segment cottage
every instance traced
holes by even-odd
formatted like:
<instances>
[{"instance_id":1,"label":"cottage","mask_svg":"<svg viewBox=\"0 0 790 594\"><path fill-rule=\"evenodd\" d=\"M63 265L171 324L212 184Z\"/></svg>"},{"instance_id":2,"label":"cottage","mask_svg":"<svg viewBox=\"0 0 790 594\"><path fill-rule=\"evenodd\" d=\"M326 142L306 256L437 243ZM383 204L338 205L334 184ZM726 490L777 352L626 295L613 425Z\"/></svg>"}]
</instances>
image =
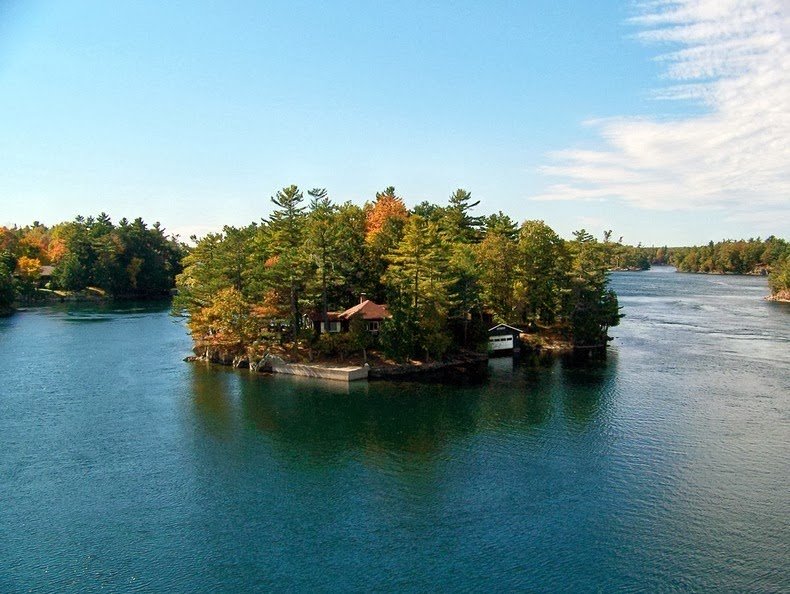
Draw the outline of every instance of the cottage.
<instances>
[{"instance_id":1,"label":"cottage","mask_svg":"<svg viewBox=\"0 0 790 594\"><path fill-rule=\"evenodd\" d=\"M488 344L488 350L492 355L512 353L517 343L519 335L523 333L523 330L517 328L506 324L498 324L488 330L489 339Z\"/></svg>"},{"instance_id":2,"label":"cottage","mask_svg":"<svg viewBox=\"0 0 790 594\"><path fill-rule=\"evenodd\" d=\"M315 315L313 319L314 328L318 333L327 332L333 333L338 332L348 332L350 323L353 318L361 318L365 322L367 330L373 334L378 334L383 321L391 317L386 305L376 303L368 299L363 295L361 298L360 303L342 312L328 312L329 329L325 328L324 320L320 314Z\"/></svg>"}]
</instances>

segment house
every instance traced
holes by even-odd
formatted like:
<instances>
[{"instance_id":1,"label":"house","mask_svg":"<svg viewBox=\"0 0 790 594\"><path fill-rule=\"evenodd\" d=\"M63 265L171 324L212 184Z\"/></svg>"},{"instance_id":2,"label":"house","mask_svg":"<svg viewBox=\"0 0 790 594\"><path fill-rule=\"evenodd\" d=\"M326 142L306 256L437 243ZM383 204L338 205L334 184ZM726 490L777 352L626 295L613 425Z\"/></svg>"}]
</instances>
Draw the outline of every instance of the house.
<instances>
[{"instance_id":1,"label":"house","mask_svg":"<svg viewBox=\"0 0 790 594\"><path fill-rule=\"evenodd\" d=\"M492 355L512 353L517 343L519 335L523 333L523 330L506 324L498 324L488 330L489 341L488 342L488 350Z\"/></svg>"},{"instance_id":2,"label":"house","mask_svg":"<svg viewBox=\"0 0 790 594\"><path fill-rule=\"evenodd\" d=\"M50 265L42 265L39 270L39 279L43 282L49 282L52 278L54 273L55 267Z\"/></svg>"},{"instance_id":3,"label":"house","mask_svg":"<svg viewBox=\"0 0 790 594\"><path fill-rule=\"evenodd\" d=\"M314 328L318 333L327 331L331 333L348 331L350 323L353 318L360 318L364 321L369 332L377 335L380 330L381 324L385 319L392 318L386 305L376 303L366 298L364 294L360 298L360 303L342 312L328 312L329 329L325 329L321 313L312 316Z\"/></svg>"}]
</instances>

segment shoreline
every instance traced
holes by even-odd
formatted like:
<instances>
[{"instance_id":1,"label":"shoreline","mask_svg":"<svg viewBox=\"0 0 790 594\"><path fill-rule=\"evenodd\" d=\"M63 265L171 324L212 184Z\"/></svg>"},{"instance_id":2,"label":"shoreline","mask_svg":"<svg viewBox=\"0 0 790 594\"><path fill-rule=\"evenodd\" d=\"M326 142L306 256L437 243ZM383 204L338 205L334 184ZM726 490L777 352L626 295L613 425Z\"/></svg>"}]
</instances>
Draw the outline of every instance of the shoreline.
<instances>
[{"instance_id":1,"label":"shoreline","mask_svg":"<svg viewBox=\"0 0 790 594\"><path fill-rule=\"evenodd\" d=\"M778 303L790 303L790 290L783 290L765 297L764 300L771 302Z\"/></svg>"},{"instance_id":2,"label":"shoreline","mask_svg":"<svg viewBox=\"0 0 790 594\"><path fill-rule=\"evenodd\" d=\"M237 369L247 369L252 373L293 375L349 382L364 379L371 381L392 380L404 380L420 378L431 379L456 379L482 375L483 368L488 366L489 354L463 351L444 360L431 362L413 361L402 363L355 364L354 359L307 362L293 362L273 354L267 354L251 365L248 356L230 356L216 352L212 354L206 352L202 355L192 355L185 358L184 362L198 362Z\"/></svg>"}]
</instances>

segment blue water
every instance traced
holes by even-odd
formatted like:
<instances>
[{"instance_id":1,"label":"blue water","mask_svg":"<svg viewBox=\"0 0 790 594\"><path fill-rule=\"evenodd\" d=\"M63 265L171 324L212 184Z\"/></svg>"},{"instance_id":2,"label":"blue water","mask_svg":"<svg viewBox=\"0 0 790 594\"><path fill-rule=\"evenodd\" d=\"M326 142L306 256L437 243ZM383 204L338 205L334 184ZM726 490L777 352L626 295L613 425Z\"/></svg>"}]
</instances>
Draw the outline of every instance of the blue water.
<instances>
[{"instance_id":1,"label":"blue water","mask_svg":"<svg viewBox=\"0 0 790 594\"><path fill-rule=\"evenodd\" d=\"M520 365L501 359L490 362L490 376L482 382L455 385L378 383L347 385L248 374L181 362L191 346L181 321L169 316L166 306L34 309L0 321L0 592L387 591L790 591L790 309L761 300L768 288L762 278L685 275L661 269L612 276L625 312L606 362L582 365L547 359Z\"/></svg>"}]
</instances>

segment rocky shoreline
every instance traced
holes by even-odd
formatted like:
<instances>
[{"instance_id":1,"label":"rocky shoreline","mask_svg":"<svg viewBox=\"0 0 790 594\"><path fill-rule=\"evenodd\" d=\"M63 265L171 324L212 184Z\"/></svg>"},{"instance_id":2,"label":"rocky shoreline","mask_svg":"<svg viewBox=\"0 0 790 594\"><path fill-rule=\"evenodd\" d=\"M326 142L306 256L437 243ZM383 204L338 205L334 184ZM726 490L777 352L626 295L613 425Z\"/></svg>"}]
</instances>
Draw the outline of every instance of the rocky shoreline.
<instances>
[{"instance_id":1,"label":"rocky shoreline","mask_svg":"<svg viewBox=\"0 0 790 594\"><path fill-rule=\"evenodd\" d=\"M765 300L773 302L786 303L790 303L790 290L783 290L765 297Z\"/></svg>"},{"instance_id":2,"label":"rocky shoreline","mask_svg":"<svg viewBox=\"0 0 790 594\"><path fill-rule=\"evenodd\" d=\"M396 363L379 361L363 364L367 370L367 380L388 380L392 381L420 379L453 379L484 376L487 372L488 354L465 351L453 355L441 361L426 362L416 361L405 363ZM248 369L252 372L263 373L282 373L284 367L302 367L316 370L361 369L363 365L355 365L350 361L294 362L278 355L267 353L260 357L234 354L231 350L209 349L201 349L202 353L186 357L186 362L198 362L231 367L238 369Z\"/></svg>"}]
</instances>

